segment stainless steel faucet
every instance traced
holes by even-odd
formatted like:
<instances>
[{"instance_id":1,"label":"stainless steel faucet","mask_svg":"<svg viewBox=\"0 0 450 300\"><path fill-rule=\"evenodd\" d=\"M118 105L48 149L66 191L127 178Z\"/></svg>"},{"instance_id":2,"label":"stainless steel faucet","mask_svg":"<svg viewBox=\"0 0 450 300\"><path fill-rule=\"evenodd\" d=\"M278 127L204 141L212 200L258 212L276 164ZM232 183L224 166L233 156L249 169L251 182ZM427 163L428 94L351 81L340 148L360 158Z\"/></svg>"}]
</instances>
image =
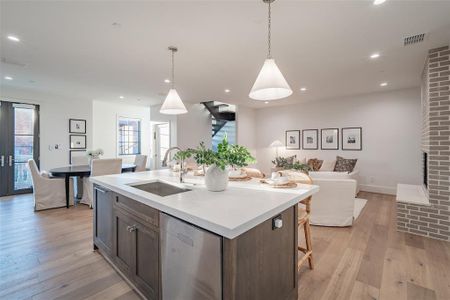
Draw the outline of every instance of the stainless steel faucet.
<instances>
[{"instance_id":1,"label":"stainless steel faucet","mask_svg":"<svg viewBox=\"0 0 450 300\"><path fill-rule=\"evenodd\" d=\"M168 149L165 154L162 164L162 167L167 167L167 162L171 151L176 150L181 151L181 149L180 148L175 146ZM184 175L187 174L187 169L186 171L183 165L184 163L183 161L179 161L180 165L180 174L179 181L180 183L184 183Z\"/></svg>"},{"instance_id":2,"label":"stainless steel faucet","mask_svg":"<svg viewBox=\"0 0 450 300\"><path fill-rule=\"evenodd\" d=\"M162 162L162 167L167 167L167 160L168 162L170 152L172 152L174 150L182 151L181 150L180 148L175 146L176 147L172 147L167 150L164 156L164 158Z\"/></svg>"}]
</instances>

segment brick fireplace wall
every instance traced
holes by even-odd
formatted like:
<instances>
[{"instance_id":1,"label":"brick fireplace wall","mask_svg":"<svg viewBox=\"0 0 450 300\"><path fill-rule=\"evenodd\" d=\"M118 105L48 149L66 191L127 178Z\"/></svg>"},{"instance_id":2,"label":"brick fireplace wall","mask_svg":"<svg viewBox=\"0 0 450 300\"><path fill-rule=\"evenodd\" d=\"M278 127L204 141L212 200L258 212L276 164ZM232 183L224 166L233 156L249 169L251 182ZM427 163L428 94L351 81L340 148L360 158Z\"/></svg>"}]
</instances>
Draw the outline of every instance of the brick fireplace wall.
<instances>
[{"instance_id":1,"label":"brick fireplace wall","mask_svg":"<svg viewBox=\"0 0 450 300\"><path fill-rule=\"evenodd\" d=\"M397 227L399 231L404 231L428 237L450 241L450 50L448 46L430 50L427 59L422 78L422 109L423 125L422 130L422 151L428 153L428 190L424 186L431 206L402 203L397 203Z\"/></svg>"}]
</instances>

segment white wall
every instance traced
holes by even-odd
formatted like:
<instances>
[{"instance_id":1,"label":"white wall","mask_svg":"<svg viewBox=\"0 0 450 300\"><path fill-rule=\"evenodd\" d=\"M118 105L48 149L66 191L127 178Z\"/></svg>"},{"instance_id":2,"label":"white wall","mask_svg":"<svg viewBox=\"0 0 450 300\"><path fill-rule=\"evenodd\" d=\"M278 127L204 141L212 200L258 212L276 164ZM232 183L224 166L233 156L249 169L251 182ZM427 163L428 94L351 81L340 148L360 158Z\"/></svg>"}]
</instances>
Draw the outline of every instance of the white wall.
<instances>
[{"instance_id":1,"label":"white wall","mask_svg":"<svg viewBox=\"0 0 450 300\"><path fill-rule=\"evenodd\" d=\"M191 105L186 105L188 113L177 116L177 146L183 149L190 148L194 148L198 146L200 142L204 142L206 146L211 145L211 135L212 130L211 126L211 117L209 111L205 108L203 104L195 104Z\"/></svg>"},{"instance_id":2,"label":"white wall","mask_svg":"<svg viewBox=\"0 0 450 300\"><path fill-rule=\"evenodd\" d=\"M47 170L56 167L64 166L69 164L69 118L83 119L87 120L87 147L91 147L92 143L92 101L85 99L79 99L75 97L71 99L64 98L60 96L46 93L42 93L20 89L2 87L0 96L1 100L33 104L38 104L40 107L40 166L42 170ZM55 143L60 145L58 150L54 149Z\"/></svg>"},{"instance_id":3,"label":"white wall","mask_svg":"<svg viewBox=\"0 0 450 300\"><path fill-rule=\"evenodd\" d=\"M237 129L237 144L247 147L253 155L256 155L256 141L255 137L256 127L256 110L254 109L241 106L238 106L236 114L237 122L236 131Z\"/></svg>"},{"instance_id":4,"label":"white wall","mask_svg":"<svg viewBox=\"0 0 450 300\"><path fill-rule=\"evenodd\" d=\"M113 158L118 157L117 138L118 129L117 124L119 117L123 117L139 119L141 120L141 154L150 156L151 139L150 120L150 106L144 106L132 105L114 102L105 102L95 100L97 101L93 101L93 149L100 148L104 150L104 154L101 158ZM134 156L120 156L124 162L134 162Z\"/></svg>"},{"instance_id":5,"label":"white wall","mask_svg":"<svg viewBox=\"0 0 450 300\"><path fill-rule=\"evenodd\" d=\"M287 106L260 109L256 111L256 142L258 166L266 172L271 168L271 161L275 155L275 150L269 147L270 143L275 140L285 141L285 130L315 128L319 129L320 139L320 128L335 127L339 128L357 126L362 128L363 151L307 150L281 150L279 155L291 155L296 154L298 158L308 158L335 159L336 155L340 155L346 158L358 158L358 166L360 170L362 190L395 193L396 183L420 184L420 142L421 130L420 89L408 89L390 92L376 93Z\"/></svg>"}]
</instances>

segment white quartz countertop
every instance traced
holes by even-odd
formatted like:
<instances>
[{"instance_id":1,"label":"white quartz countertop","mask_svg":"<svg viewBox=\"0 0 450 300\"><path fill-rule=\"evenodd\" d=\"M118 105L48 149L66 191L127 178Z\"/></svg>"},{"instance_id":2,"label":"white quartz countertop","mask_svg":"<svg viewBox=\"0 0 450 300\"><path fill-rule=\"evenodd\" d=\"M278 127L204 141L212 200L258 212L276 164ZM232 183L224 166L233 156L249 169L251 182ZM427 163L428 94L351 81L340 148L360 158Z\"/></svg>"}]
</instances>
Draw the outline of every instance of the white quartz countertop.
<instances>
[{"instance_id":1,"label":"white quartz countertop","mask_svg":"<svg viewBox=\"0 0 450 300\"><path fill-rule=\"evenodd\" d=\"M195 176L185 176L185 185L179 183L179 177L168 170L153 171L91 177L92 182L178 218L230 239L234 238L294 205L303 199L317 192L320 187L312 185L299 185L293 189L277 189L261 183L258 178L243 182L230 182L228 188L222 192L209 192L203 184L204 178ZM191 189L190 191L163 197L134 188L130 185L155 181L156 180Z\"/></svg>"}]
</instances>

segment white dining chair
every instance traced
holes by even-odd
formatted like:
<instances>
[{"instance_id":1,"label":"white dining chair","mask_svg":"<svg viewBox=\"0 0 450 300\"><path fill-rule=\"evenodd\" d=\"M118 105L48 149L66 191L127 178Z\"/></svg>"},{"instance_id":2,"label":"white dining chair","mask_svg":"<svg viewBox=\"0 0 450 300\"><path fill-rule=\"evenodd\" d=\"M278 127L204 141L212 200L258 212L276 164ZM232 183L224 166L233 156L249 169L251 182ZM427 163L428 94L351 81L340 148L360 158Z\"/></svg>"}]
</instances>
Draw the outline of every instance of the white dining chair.
<instances>
[{"instance_id":1,"label":"white dining chair","mask_svg":"<svg viewBox=\"0 0 450 300\"><path fill-rule=\"evenodd\" d=\"M117 159L93 159L91 162L91 171L90 176L98 176L116 174L120 174L122 170L122 159L121 158ZM85 177L83 180L83 196L80 202L81 203L88 205L92 208L93 200L93 184L89 181L89 177Z\"/></svg>"},{"instance_id":2,"label":"white dining chair","mask_svg":"<svg viewBox=\"0 0 450 300\"><path fill-rule=\"evenodd\" d=\"M136 165L135 172L141 172L146 171L147 156L145 155L136 155L134 164Z\"/></svg>"},{"instance_id":3,"label":"white dining chair","mask_svg":"<svg viewBox=\"0 0 450 300\"><path fill-rule=\"evenodd\" d=\"M66 207L65 180L64 178L52 178L45 172L40 172L34 160L30 159L28 163L29 170L31 174L33 189L34 207L35 211L36 211L54 208ZM69 187L70 188L69 193L69 204L73 206L73 180L70 180Z\"/></svg>"}]
</instances>

